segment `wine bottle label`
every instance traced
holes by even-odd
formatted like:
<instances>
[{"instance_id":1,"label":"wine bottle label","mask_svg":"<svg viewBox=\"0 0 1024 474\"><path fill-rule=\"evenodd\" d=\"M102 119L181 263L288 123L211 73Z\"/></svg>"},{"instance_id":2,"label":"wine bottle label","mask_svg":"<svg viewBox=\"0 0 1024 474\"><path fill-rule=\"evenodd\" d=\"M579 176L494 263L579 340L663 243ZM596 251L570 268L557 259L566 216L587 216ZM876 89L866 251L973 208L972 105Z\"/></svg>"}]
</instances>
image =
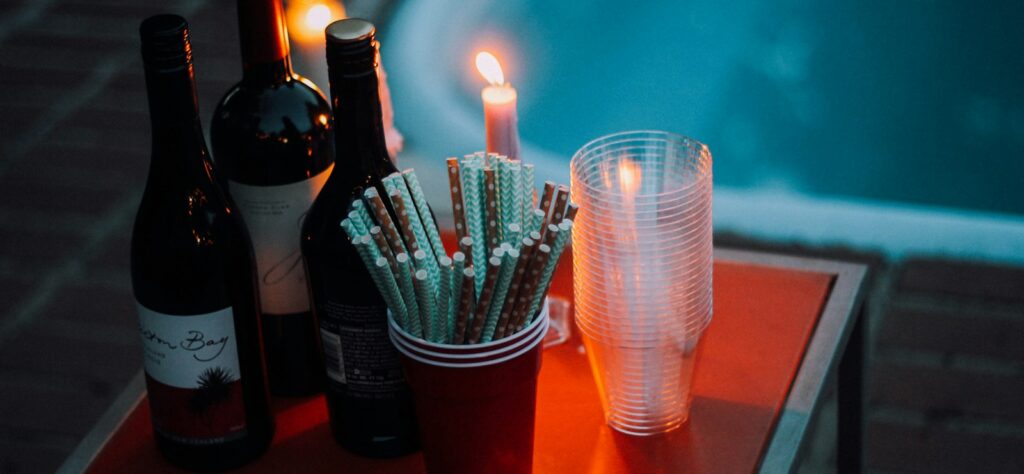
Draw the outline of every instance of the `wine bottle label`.
<instances>
[{"instance_id":1,"label":"wine bottle label","mask_svg":"<svg viewBox=\"0 0 1024 474\"><path fill-rule=\"evenodd\" d=\"M242 393L236 337L232 307L210 313L194 315L172 315L156 312L138 304L139 321L144 353L144 369L147 376L147 387L154 428L165 436L180 443L196 445L216 444L243 437L246 433L246 421Z\"/></svg>"},{"instance_id":2,"label":"wine bottle label","mask_svg":"<svg viewBox=\"0 0 1024 474\"><path fill-rule=\"evenodd\" d=\"M330 301L320 305L320 326L328 377L332 389L351 397L370 399L393 399L400 390L407 390L398 353L389 339L386 316L387 306L352 306Z\"/></svg>"},{"instance_id":3,"label":"wine bottle label","mask_svg":"<svg viewBox=\"0 0 1024 474\"><path fill-rule=\"evenodd\" d=\"M311 205L330 175L334 164L308 180L277 186L257 186L229 181L229 190L242 215L252 240L258 272L261 306L264 314L289 314L309 311L310 304L300 248L301 229L303 220Z\"/></svg>"}]
</instances>

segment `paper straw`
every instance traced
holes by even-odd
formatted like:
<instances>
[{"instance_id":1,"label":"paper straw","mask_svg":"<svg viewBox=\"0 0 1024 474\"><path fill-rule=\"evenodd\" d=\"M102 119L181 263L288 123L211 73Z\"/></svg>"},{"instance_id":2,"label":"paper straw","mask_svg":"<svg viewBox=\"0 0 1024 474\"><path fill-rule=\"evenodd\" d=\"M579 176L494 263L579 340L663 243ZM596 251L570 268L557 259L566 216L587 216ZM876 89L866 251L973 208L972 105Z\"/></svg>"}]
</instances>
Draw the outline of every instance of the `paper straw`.
<instances>
[{"instance_id":1,"label":"paper straw","mask_svg":"<svg viewBox=\"0 0 1024 474\"><path fill-rule=\"evenodd\" d=\"M412 335L423 338L422 325L420 321L419 307L412 278L412 272L411 263L408 254L404 253L396 254L396 261L399 266L400 270L397 274L396 278L402 297L407 309L405 326Z\"/></svg>"},{"instance_id":2,"label":"paper straw","mask_svg":"<svg viewBox=\"0 0 1024 474\"><path fill-rule=\"evenodd\" d=\"M532 218L531 215L532 211L535 207L534 201L535 197L535 169L533 164L522 164L522 181L521 179L523 202L522 221L520 224L524 230L530 228L529 223Z\"/></svg>"},{"instance_id":3,"label":"paper straw","mask_svg":"<svg viewBox=\"0 0 1024 474\"><path fill-rule=\"evenodd\" d=\"M579 210L579 206L577 204L569 202L564 219L569 220L574 220Z\"/></svg>"},{"instance_id":4,"label":"paper straw","mask_svg":"<svg viewBox=\"0 0 1024 474\"><path fill-rule=\"evenodd\" d=\"M455 229L458 242L468 235L467 225L463 200L463 196L462 183L458 159L452 157L447 159L447 163L450 194L452 205Z\"/></svg>"},{"instance_id":5,"label":"paper straw","mask_svg":"<svg viewBox=\"0 0 1024 474\"><path fill-rule=\"evenodd\" d=\"M359 236L367 233L369 228L372 224L372 222L367 222L363 220L361 215L357 211L353 210L347 214L347 219ZM358 201L352 201L355 202L360 202Z\"/></svg>"},{"instance_id":6,"label":"paper straw","mask_svg":"<svg viewBox=\"0 0 1024 474\"><path fill-rule=\"evenodd\" d=\"M532 298L543 272L544 267L549 259L552 248L545 244L541 244L537 247L524 279L524 283L517 298L516 307L512 314L512 321L506 331L505 337L518 331L529 316L526 314L532 302Z\"/></svg>"},{"instance_id":7,"label":"paper straw","mask_svg":"<svg viewBox=\"0 0 1024 474\"><path fill-rule=\"evenodd\" d=\"M469 236L461 238L458 243L460 251L465 255L466 263L466 267L470 267L473 266L473 241L472 237Z\"/></svg>"},{"instance_id":8,"label":"paper straw","mask_svg":"<svg viewBox=\"0 0 1024 474\"><path fill-rule=\"evenodd\" d=\"M557 237L559 233L559 226L552 224L548 224L543 235L542 242L552 248Z\"/></svg>"},{"instance_id":9,"label":"paper straw","mask_svg":"<svg viewBox=\"0 0 1024 474\"><path fill-rule=\"evenodd\" d=\"M470 324L470 334L467 336L468 342L474 344L479 342L495 287L499 272L503 260L504 252L499 248L494 251L495 255L487 260L487 267L484 286L475 306Z\"/></svg>"},{"instance_id":10,"label":"paper straw","mask_svg":"<svg viewBox=\"0 0 1024 474\"><path fill-rule=\"evenodd\" d=\"M436 323L436 315L437 307L432 293L428 270L416 270L413 282L417 301L420 311L420 318L422 326L424 330L423 339L429 341L433 341L437 330Z\"/></svg>"},{"instance_id":11,"label":"paper straw","mask_svg":"<svg viewBox=\"0 0 1024 474\"><path fill-rule=\"evenodd\" d=\"M552 252L545 266L531 302L529 311L527 313L527 323L532 320L542 301L548 290L554 271L558 264L561 255L569 238L572 225L572 220L563 220L558 226L557 236L552 247Z\"/></svg>"},{"instance_id":12,"label":"paper straw","mask_svg":"<svg viewBox=\"0 0 1024 474\"><path fill-rule=\"evenodd\" d=\"M383 284L380 288L387 304L398 322L403 323L403 329L409 332L409 328L404 325L404 321L408 312L395 278L394 274L391 270L388 260L384 257L378 257L372 270L376 274L375 283L379 282Z\"/></svg>"},{"instance_id":13,"label":"paper straw","mask_svg":"<svg viewBox=\"0 0 1024 474\"><path fill-rule=\"evenodd\" d=\"M474 295L475 283L475 269L471 266L464 269L461 280L460 299L453 336L451 340L453 344L463 344L470 314L474 311L474 307L475 299Z\"/></svg>"},{"instance_id":14,"label":"paper straw","mask_svg":"<svg viewBox=\"0 0 1024 474\"><path fill-rule=\"evenodd\" d=\"M426 199L414 170L409 168L401 173L412 195L413 202L421 220L436 260L447 256L438 231L435 218Z\"/></svg>"},{"instance_id":15,"label":"paper straw","mask_svg":"<svg viewBox=\"0 0 1024 474\"><path fill-rule=\"evenodd\" d=\"M549 181L545 181L543 191L539 205L539 209L544 212L544 219L546 220L554 196L556 185L554 182Z\"/></svg>"},{"instance_id":16,"label":"paper straw","mask_svg":"<svg viewBox=\"0 0 1024 474\"><path fill-rule=\"evenodd\" d=\"M452 259L446 256L442 256L438 262L440 269L439 281L436 286L437 315L437 319L434 325L437 329L434 335L434 342L446 342L449 332L449 309L451 293L452 263Z\"/></svg>"},{"instance_id":17,"label":"paper straw","mask_svg":"<svg viewBox=\"0 0 1024 474\"><path fill-rule=\"evenodd\" d=\"M506 235L508 240L508 242L515 243L515 247L521 246L522 234L522 230L518 223L512 223L507 225Z\"/></svg>"},{"instance_id":18,"label":"paper straw","mask_svg":"<svg viewBox=\"0 0 1024 474\"><path fill-rule=\"evenodd\" d=\"M389 192L389 198L395 211L402 237L408 250L414 253L422 247L413 228L412 218L409 214L409 210L406 205L405 201L398 190L393 190Z\"/></svg>"},{"instance_id":19,"label":"paper straw","mask_svg":"<svg viewBox=\"0 0 1024 474\"><path fill-rule=\"evenodd\" d=\"M492 168L485 168L484 171L486 223L486 234L487 242L486 247L489 253L500 246L499 224L500 220L499 209L497 199L497 188L495 172Z\"/></svg>"},{"instance_id":20,"label":"paper straw","mask_svg":"<svg viewBox=\"0 0 1024 474\"><path fill-rule=\"evenodd\" d=\"M363 222L368 228L374 226L374 221L366 205L362 199L357 198L352 201L352 210L357 212Z\"/></svg>"},{"instance_id":21,"label":"paper straw","mask_svg":"<svg viewBox=\"0 0 1024 474\"><path fill-rule=\"evenodd\" d=\"M418 210L411 192L404 178L403 174L396 172L389 175L384 180L393 184L394 188L398 191L406 208L412 230L415 236L420 249L426 250L430 254L431 258L428 262L429 268L429 273L432 280L436 280L439 270L434 252L432 251L430 241L424 226L424 222L425 216L421 215ZM432 219L432 216L425 217ZM390 190L389 197L392 193Z\"/></svg>"},{"instance_id":22,"label":"paper straw","mask_svg":"<svg viewBox=\"0 0 1024 474\"><path fill-rule=\"evenodd\" d=\"M454 340L455 322L459 311L459 307L462 297L461 293L463 270L465 270L466 256L462 251L456 251L452 257L453 267L450 273L449 292L450 292L448 310L446 318L446 337L445 341L449 343Z\"/></svg>"},{"instance_id":23,"label":"paper straw","mask_svg":"<svg viewBox=\"0 0 1024 474\"><path fill-rule=\"evenodd\" d=\"M387 241L395 255L408 252L399 233L399 232L376 188L371 187L364 190L364 196L377 222L381 227L385 234Z\"/></svg>"},{"instance_id":24,"label":"paper straw","mask_svg":"<svg viewBox=\"0 0 1024 474\"><path fill-rule=\"evenodd\" d=\"M340 225L346 233L350 240L354 240L361 235L356 227L353 223L351 219L346 218L341 221Z\"/></svg>"},{"instance_id":25,"label":"paper straw","mask_svg":"<svg viewBox=\"0 0 1024 474\"><path fill-rule=\"evenodd\" d=\"M531 212L531 221L527 229L531 232L542 232L542 226L544 225L545 211L538 209L533 209Z\"/></svg>"},{"instance_id":26,"label":"paper straw","mask_svg":"<svg viewBox=\"0 0 1024 474\"><path fill-rule=\"evenodd\" d=\"M565 213L565 209L569 196L569 192L567 187L563 185L559 185L549 221L552 224L558 225L564 217Z\"/></svg>"},{"instance_id":27,"label":"paper straw","mask_svg":"<svg viewBox=\"0 0 1024 474\"><path fill-rule=\"evenodd\" d=\"M481 342L488 342L493 339L495 329L498 323L500 314L512 279L515 267L520 255L518 251L514 249L507 249L503 257L499 274L491 300L483 330L481 337Z\"/></svg>"},{"instance_id":28,"label":"paper straw","mask_svg":"<svg viewBox=\"0 0 1024 474\"><path fill-rule=\"evenodd\" d=\"M483 171L481 163L482 157L468 155L462 163L463 197L469 234L472 239L472 251L467 253L467 259L470 264L483 263L482 269L485 265L488 257L486 243L483 188ZM484 276L484 270L476 274L475 295L479 295L482 289Z\"/></svg>"},{"instance_id":29,"label":"paper straw","mask_svg":"<svg viewBox=\"0 0 1024 474\"><path fill-rule=\"evenodd\" d=\"M394 255L384 236L382 229L379 225L374 225L369 230L369 234L377 248L378 252L386 259L392 272L398 272L398 267L395 261Z\"/></svg>"},{"instance_id":30,"label":"paper straw","mask_svg":"<svg viewBox=\"0 0 1024 474\"><path fill-rule=\"evenodd\" d=\"M514 269L512 278L505 296L498 322L495 330L494 339L499 339L505 335L510 317L514 309L516 300L522 284L530 260L536 247L536 242L528 237L522 238L520 254Z\"/></svg>"}]
</instances>

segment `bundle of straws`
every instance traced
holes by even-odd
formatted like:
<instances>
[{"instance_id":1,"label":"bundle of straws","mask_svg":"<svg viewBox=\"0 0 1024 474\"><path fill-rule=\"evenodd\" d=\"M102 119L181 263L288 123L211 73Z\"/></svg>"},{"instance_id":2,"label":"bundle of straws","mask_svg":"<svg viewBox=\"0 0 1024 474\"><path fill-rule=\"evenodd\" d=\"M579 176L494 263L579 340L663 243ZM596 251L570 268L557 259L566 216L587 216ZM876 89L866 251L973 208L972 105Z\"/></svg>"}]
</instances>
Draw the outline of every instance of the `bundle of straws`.
<instances>
[{"instance_id":1,"label":"bundle of straws","mask_svg":"<svg viewBox=\"0 0 1024 474\"><path fill-rule=\"evenodd\" d=\"M434 217L426 201L415 172L411 169L385 177L382 182L395 217L389 212L384 199L375 187L367 188L341 223L358 252L399 325L408 332L430 342L457 344L488 342L513 334L530 323L539 310L562 252L568 242L577 206L568 202L568 188L546 181L539 205L535 204L533 166L492 154L477 153L461 159L449 158L447 164L455 226L459 249L449 257L443 247Z\"/></svg>"}]
</instances>

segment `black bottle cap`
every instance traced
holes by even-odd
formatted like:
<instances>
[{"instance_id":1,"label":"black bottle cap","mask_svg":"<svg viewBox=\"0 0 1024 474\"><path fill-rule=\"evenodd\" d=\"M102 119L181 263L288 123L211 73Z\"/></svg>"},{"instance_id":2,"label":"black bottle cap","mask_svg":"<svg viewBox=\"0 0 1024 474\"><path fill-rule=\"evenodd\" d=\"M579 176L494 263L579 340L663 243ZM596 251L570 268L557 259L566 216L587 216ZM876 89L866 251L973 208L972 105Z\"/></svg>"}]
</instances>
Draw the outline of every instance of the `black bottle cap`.
<instances>
[{"instance_id":1,"label":"black bottle cap","mask_svg":"<svg viewBox=\"0 0 1024 474\"><path fill-rule=\"evenodd\" d=\"M366 20L354 18L336 21L327 26L325 30L327 59L330 68L337 68L345 73L357 73L375 69L376 61L377 43L375 39L375 28L373 24Z\"/></svg>"},{"instance_id":2,"label":"black bottle cap","mask_svg":"<svg viewBox=\"0 0 1024 474\"><path fill-rule=\"evenodd\" d=\"M140 33L142 44L142 55L147 71L160 73L177 71L188 67L191 63L191 49L188 24L183 17L171 14L162 14L147 18L140 24Z\"/></svg>"}]
</instances>

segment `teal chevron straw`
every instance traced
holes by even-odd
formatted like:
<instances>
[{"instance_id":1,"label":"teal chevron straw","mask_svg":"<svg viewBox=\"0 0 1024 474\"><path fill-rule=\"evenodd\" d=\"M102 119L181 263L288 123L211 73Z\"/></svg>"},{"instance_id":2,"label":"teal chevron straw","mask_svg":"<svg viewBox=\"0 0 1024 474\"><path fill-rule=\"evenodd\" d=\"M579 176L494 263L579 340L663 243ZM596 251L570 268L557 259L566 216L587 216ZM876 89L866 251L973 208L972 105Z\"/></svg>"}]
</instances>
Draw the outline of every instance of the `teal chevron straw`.
<instances>
[{"instance_id":1,"label":"teal chevron straw","mask_svg":"<svg viewBox=\"0 0 1024 474\"><path fill-rule=\"evenodd\" d=\"M356 227L353 223L351 219L346 218L341 221L340 225L347 235L348 235L349 239L353 241L361 235Z\"/></svg>"},{"instance_id":2,"label":"teal chevron straw","mask_svg":"<svg viewBox=\"0 0 1024 474\"><path fill-rule=\"evenodd\" d=\"M477 262L486 262L489 257L486 253L486 247L485 242L486 236L484 224L483 177L482 158L474 155L468 155L462 163L463 197L468 230L473 242L472 249L472 261ZM483 285L485 271L475 272L475 287L476 298L480 295Z\"/></svg>"},{"instance_id":3,"label":"teal chevron straw","mask_svg":"<svg viewBox=\"0 0 1024 474\"><path fill-rule=\"evenodd\" d=\"M436 324L437 318L437 306L432 294L431 284L429 273L425 270L417 270L413 281L417 302L420 308L420 316L424 331L423 338L428 341L434 341L437 330Z\"/></svg>"},{"instance_id":4,"label":"teal chevron straw","mask_svg":"<svg viewBox=\"0 0 1024 474\"><path fill-rule=\"evenodd\" d=\"M451 344L454 338L455 321L459 308L461 297L461 281L466 260L465 254L460 251L456 251L452 257L453 267L450 276L450 291L448 311L446 318L447 339L444 341Z\"/></svg>"},{"instance_id":5,"label":"teal chevron straw","mask_svg":"<svg viewBox=\"0 0 1024 474\"><path fill-rule=\"evenodd\" d=\"M384 284L380 288L382 293L388 306L391 310L396 320L403 325L403 329L409 331L408 327L403 323L408 311L402 297L393 273L392 272L388 260L384 256L376 259L375 265L372 271L377 274L376 280Z\"/></svg>"},{"instance_id":6,"label":"teal chevron straw","mask_svg":"<svg viewBox=\"0 0 1024 474\"><path fill-rule=\"evenodd\" d=\"M424 226L423 217L419 212L413 199L412 194L402 174L396 172L383 179L390 182L397 189L406 207L410 222L412 231L421 248L425 249L429 249L432 245L429 240ZM439 270L434 252L430 251L430 258L427 262L428 266L427 270L432 280L436 280Z\"/></svg>"},{"instance_id":7,"label":"teal chevron straw","mask_svg":"<svg viewBox=\"0 0 1024 474\"><path fill-rule=\"evenodd\" d=\"M541 279L535 290L534 296L527 313L527 323L528 325L539 308L542 301L548 290L555 267L556 268L562 253L565 248L571 234L572 220L563 220L558 226L558 232L555 238L552 248L551 255L546 264L542 274Z\"/></svg>"},{"instance_id":8,"label":"teal chevron straw","mask_svg":"<svg viewBox=\"0 0 1024 474\"><path fill-rule=\"evenodd\" d=\"M525 231L530 228L530 223L532 220L531 210L535 208L534 200L535 186L535 168L533 164L522 164L522 177L521 181L522 189L521 193L523 198L522 206L523 210L521 215L522 219L521 226Z\"/></svg>"},{"instance_id":9,"label":"teal chevron straw","mask_svg":"<svg viewBox=\"0 0 1024 474\"><path fill-rule=\"evenodd\" d=\"M522 231L520 227L517 223L512 223L507 225L506 232L510 243L514 243L513 248L518 249L521 245L522 235Z\"/></svg>"},{"instance_id":10,"label":"teal chevron straw","mask_svg":"<svg viewBox=\"0 0 1024 474\"><path fill-rule=\"evenodd\" d=\"M542 233L542 228L546 214L544 210L538 209L532 209L531 214L531 222L527 228L531 232L537 232Z\"/></svg>"},{"instance_id":11,"label":"teal chevron straw","mask_svg":"<svg viewBox=\"0 0 1024 474\"><path fill-rule=\"evenodd\" d=\"M423 338L423 332L420 320L419 307L412 278L412 270L409 256L405 253L396 254L396 262L400 269L396 278L403 300L406 305L407 311L405 315L405 326L412 335Z\"/></svg>"},{"instance_id":12,"label":"teal chevron straw","mask_svg":"<svg viewBox=\"0 0 1024 474\"><path fill-rule=\"evenodd\" d=\"M357 211L353 210L347 214L347 218L355 229L359 235L365 234L372 225L372 223L364 220L360 214Z\"/></svg>"},{"instance_id":13,"label":"teal chevron straw","mask_svg":"<svg viewBox=\"0 0 1024 474\"><path fill-rule=\"evenodd\" d=\"M505 250L494 291L487 314L483 331L481 335L481 342L488 342L492 340L511 280L514 272L514 268L519 257L519 251L513 248L508 244L504 244L503 249Z\"/></svg>"},{"instance_id":14,"label":"teal chevron straw","mask_svg":"<svg viewBox=\"0 0 1024 474\"><path fill-rule=\"evenodd\" d=\"M524 195L522 191L522 167L520 161L510 161L508 166L511 183L509 191L512 195L512 203L508 218L504 220L506 228L511 224L516 224L522 229ZM512 236L506 241L518 245L521 238L521 231L520 235Z\"/></svg>"},{"instance_id":15,"label":"teal chevron straw","mask_svg":"<svg viewBox=\"0 0 1024 474\"><path fill-rule=\"evenodd\" d=\"M365 204L361 198L355 198L352 203L352 210L358 213L362 221L367 228L373 227L374 223L374 220L371 216L370 212Z\"/></svg>"},{"instance_id":16,"label":"teal chevron straw","mask_svg":"<svg viewBox=\"0 0 1024 474\"><path fill-rule=\"evenodd\" d=\"M415 172L412 168L402 172L405 181L411 192L415 207L418 212L432 248L436 259L440 259L447 256L437 228L435 219L429 206Z\"/></svg>"},{"instance_id":17,"label":"teal chevron straw","mask_svg":"<svg viewBox=\"0 0 1024 474\"><path fill-rule=\"evenodd\" d=\"M449 308L451 304L451 295L452 259L446 256L442 256L438 261L440 268L440 277L436 287L436 292L437 310L436 314L437 320L434 325L437 329L434 334L435 337L433 342L444 343L447 337L449 330Z\"/></svg>"}]
</instances>

